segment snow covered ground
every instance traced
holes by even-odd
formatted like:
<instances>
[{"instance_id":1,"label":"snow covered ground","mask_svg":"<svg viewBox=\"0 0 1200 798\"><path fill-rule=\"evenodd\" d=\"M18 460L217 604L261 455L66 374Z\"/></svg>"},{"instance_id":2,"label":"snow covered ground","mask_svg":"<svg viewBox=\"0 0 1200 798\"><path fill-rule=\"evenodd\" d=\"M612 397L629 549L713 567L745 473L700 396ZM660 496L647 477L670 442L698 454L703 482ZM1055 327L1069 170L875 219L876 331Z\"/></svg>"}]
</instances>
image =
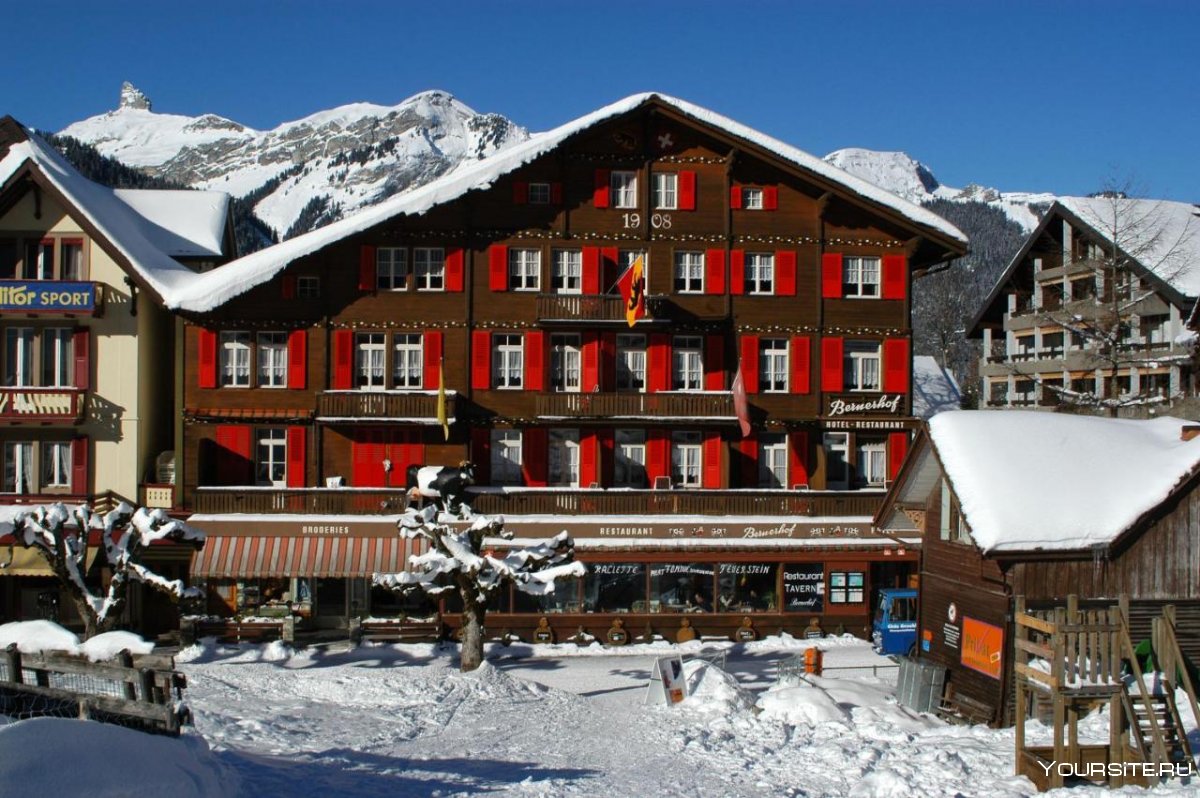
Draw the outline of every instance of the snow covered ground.
<instances>
[{"instance_id":1,"label":"snow covered ground","mask_svg":"<svg viewBox=\"0 0 1200 798\"><path fill-rule=\"evenodd\" d=\"M177 660L189 679L187 698L197 722L181 741L157 738L99 724L60 720L23 721L0 726L0 779L5 795L156 795L169 783L172 798L194 795L295 796L705 796L1023 796L1036 794L1029 781L1012 776L1012 732L952 726L901 709L889 698L895 670L860 640L824 639L826 676L777 686L778 664L804 648L806 642L784 637L737 646L727 643L632 646L616 654L596 646L493 646L484 667L471 674L459 673L453 649L430 646L335 646L294 652L283 646L196 646L181 652ZM724 670L696 659L684 664L693 695L677 707L645 703L655 657L678 652L688 658L725 653ZM1176 783L1157 788L1155 794L1195 794L1195 787Z\"/></svg>"}]
</instances>

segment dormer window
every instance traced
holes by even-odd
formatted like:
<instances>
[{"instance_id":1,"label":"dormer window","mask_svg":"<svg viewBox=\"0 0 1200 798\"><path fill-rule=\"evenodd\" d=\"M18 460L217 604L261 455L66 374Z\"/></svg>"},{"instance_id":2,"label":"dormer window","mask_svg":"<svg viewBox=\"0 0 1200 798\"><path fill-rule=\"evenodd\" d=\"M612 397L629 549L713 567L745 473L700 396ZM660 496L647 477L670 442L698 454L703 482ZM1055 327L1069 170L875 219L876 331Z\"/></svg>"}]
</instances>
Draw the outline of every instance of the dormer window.
<instances>
[{"instance_id":1,"label":"dormer window","mask_svg":"<svg viewBox=\"0 0 1200 798\"><path fill-rule=\"evenodd\" d=\"M549 204L551 201L551 187L549 183L530 183L528 189L528 198L529 204Z\"/></svg>"}]
</instances>

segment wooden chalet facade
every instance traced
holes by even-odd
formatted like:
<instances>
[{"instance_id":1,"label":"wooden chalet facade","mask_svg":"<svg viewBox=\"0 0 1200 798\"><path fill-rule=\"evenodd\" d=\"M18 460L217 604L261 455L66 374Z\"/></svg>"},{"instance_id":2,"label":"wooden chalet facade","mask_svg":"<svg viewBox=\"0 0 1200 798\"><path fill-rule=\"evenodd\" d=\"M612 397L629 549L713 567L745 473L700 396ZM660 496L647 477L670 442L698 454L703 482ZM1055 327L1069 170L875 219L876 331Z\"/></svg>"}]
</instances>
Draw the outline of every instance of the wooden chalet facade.
<instances>
[{"instance_id":1,"label":"wooden chalet facade","mask_svg":"<svg viewBox=\"0 0 1200 798\"><path fill-rule=\"evenodd\" d=\"M235 252L226 195L213 192L114 190L87 181L49 146L10 117L0 118L0 436L0 506L87 502L104 509L121 500L167 508L173 505L169 470L173 448L174 373L172 368L174 320L163 306L158 282L169 275L199 271L227 260ZM59 602L51 572L35 551L18 548L0 556L0 619L35 619L70 610L70 601ZM134 590L130 610L149 632L171 627L178 621L170 606L143 613L141 592ZM151 555L165 575L183 576L192 550L166 548ZM157 472L159 463L167 466L161 479Z\"/></svg>"},{"instance_id":2,"label":"wooden chalet facade","mask_svg":"<svg viewBox=\"0 0 1200 798\"><path fill-rule=\"evenodd\" d=\"M1150 622L1168 603L1176 606L1181 649L1194 661L1200 659L1200 443L1194 439L1200 428L1176 419L1137 421L1044 415L1050 425L1037 431L1043 447L1008 422L1031 412L960 411L938 415L915 439L909 456L875 520L879 530L899 536L920 534L921 544L918 657L946 667L949 703L971 717L1006 726L1014 722L1013 617L1018 596L1030 611L1066 606L1073 595L1081 608L1107 608L1127 600L1128 621L1133 643L1150 638ZM1048 459L1052 468L1081 462L1075 447L1085 435L1101 441L1110 434L1117 450L1129 425L1159 425L1156 432L1141 431L1158 461L1163 500L1156 500L1151 490L1135 493L1102 483L1077 489L1053 503L1036 498L1037 482L1055 482L1033 463ZM1027 517L1043 541L1023 543L1019 533L981 546L971 525L972 513L994 515L987 506L1006 501ZM1016 440L1013 450L1025 449L1021 457L1010 457L1011 451L986 452L1001 462L969 473L958 456L947 472L943 451L981 433ZM1068 519L1089 514L1088 504L1122 507L1109 530L1090 525L1094 536L1089 542L1055 540L1075 533ZM964 511L961 481L970 479L968 509ZM1181 446L1182 458L1171 454L1173 440ZM980 472L1007 473L1001 480ZM1128 514L1129 524L1117 519Z\"/></svg>"},{"instance_id":3,"label":"wooden chalet facade","mask_svg":"<svg viewBox=\"0 0 1200 798\"><path fill-rule=\"evenodd\" d=\"M398 611L395 599L369 589L370 573L403 569L405 554L393 523L406 504L405 473L409 465L474 462L476 481L468 500L477 513L503 513L520 538L570 529L592 573L548 599L504 598L488 615L489 628L527 635L541 613L551 613L559 637L584 626L599 637L618 613L629 628L671 634L698 592L719 611L696 625L703 634L728 634L753 610L763 633L802 629L812 616L862 632L872 588L903 582L915 566L915 553L898 540L873 535L868 522L906 450L911 428L911 280L926 268L964 253L966 240L948 224L895 198L881 202L868 186L760 135L681 102L648 94L619 103L369 211L238 261L211 275L220 303L203 298L183 308L184 428L178 500L212 536L193 576L209 579L214 613L252 612L265 589L312 599L319 624L345 624L347 616ZM647 316L630 326L615 286L621 274L640 257L646 270ZM742 437L733 390L738 368L747 393L751 434ZM439 384L444 385L448 434L438 421ZM788 583L805 597L787 612Z\"/></svg>"}]
</instances>

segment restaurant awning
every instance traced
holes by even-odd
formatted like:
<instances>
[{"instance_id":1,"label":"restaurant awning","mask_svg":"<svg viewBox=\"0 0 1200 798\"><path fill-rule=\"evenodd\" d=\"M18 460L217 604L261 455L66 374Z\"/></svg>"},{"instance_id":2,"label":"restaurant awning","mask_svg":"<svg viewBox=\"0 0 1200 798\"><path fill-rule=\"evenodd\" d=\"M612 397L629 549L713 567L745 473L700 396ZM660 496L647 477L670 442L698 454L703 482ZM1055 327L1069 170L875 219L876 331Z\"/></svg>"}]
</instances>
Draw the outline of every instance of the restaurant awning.
<instances>
[{"instance_id":1,"label":"restaurant awning","mask_svg":"<svg viewBox=\"0 0 1200 798\"><path fill-rule=\"evenodd\" d=\"M10 562L7 546L0 546L0 566L9 563L8 567L0 567L0 576L41 577L54 577L54 573L48 564L35 548L27 548L18 545L13 547ZM90 570L100 550L100 546L89 546L85 564L85 572Z\"/></svg>"},{"instance_id":2,"label":"restaurant awning","mask_svg":"<svg viewBox=\"0 0 1200 798\"><path fill-rule=\"evenodd\" d=\"M424 540L408 541L395 534L389 537L325 536L313 537L244 535L236 536L209 535L203 548L194 555L191 564L191 577L196 578L311 577L369 577L376 573L395 573L405 570L409 553L422 553L426 547Z\"/></svg>"}]
</instances>

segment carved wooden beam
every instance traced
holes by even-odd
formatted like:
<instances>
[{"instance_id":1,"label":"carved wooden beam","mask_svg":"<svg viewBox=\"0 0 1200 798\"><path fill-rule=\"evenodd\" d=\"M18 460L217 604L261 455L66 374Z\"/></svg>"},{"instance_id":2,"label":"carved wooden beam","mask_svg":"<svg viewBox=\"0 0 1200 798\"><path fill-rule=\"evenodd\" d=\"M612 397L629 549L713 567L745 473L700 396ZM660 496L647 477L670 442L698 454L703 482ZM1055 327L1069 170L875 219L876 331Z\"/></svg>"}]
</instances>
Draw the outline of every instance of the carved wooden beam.
<instances>
[{"instance_id":1,"label":"carved wooden beam","mask_svg":"<svg viewBox=\"0 0 1200 798\"><path fill-rule=\"evenodd\" d=\"M833 192L827 191L818 198L816 204L818 218L824 218L831 202L834 198Z\"/></svg>"}]
</instances>

